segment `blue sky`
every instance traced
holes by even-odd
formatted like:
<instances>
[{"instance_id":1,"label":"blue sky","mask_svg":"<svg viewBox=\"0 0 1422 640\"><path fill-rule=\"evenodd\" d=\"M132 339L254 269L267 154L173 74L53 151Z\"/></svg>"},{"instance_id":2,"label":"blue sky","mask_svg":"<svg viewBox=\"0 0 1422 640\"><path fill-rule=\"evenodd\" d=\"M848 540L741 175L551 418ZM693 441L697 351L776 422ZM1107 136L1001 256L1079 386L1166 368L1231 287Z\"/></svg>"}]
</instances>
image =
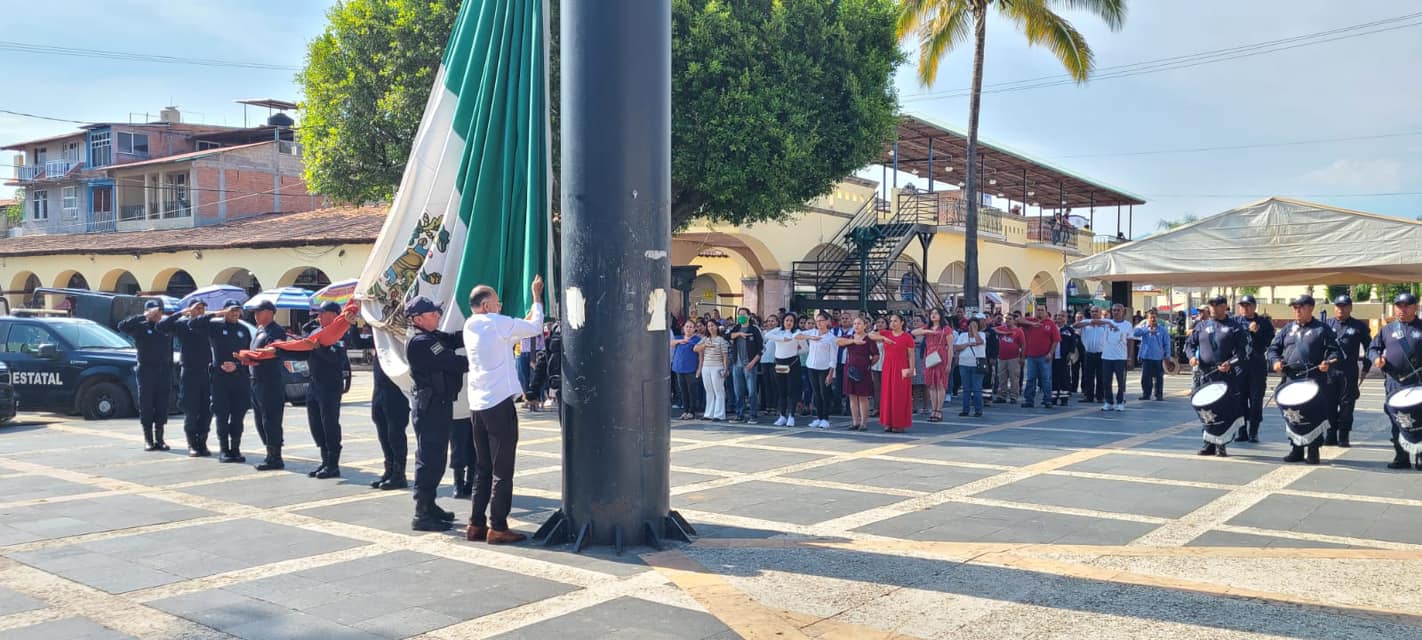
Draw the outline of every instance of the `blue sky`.
<instances>
[{"instance_id":1,"label":"blue sky","mask_svg":"<svg viewBox=\"0 0 1422 640\"><path fill-rule=\"evenodd\" d=\"M1244 150L1135 156L1106 154L1415 132L1422 132L1422 89L1416 66L1422 59L1422 26L1180 70L983 97L982 135L1018 150L1144 196L1150 204L1136 208L1136 232L1150 231L1158 220L1187 214L1208 215L1269 195L1297 196L1340 206L1411 218L1422 215L1422 195L1349 197L1345 194L1422 192L1422 135ZM0 40L301 66L306 43L323 29L327 0L174 1L84 0L68 3L0 0ZM127 120L175 103L194 120L239 126L243 109L232 100L253 97L300 99L293 72L141 63L0 51L0 65L8 72L0 108L80 120ZM1201 0L1167 2L1136 0L1123 30L1114 34L1089 16L1069 14L1095 49L1099 66L1119 65L1306 34L1422 10L1410 0L1343 3L1327 0ZM917 98L928 91L952 91L968 86L971 52L968 48L945 58L935 88L919 87L911 62L897 80L904 109L951 125L966 125L967 98ZM989 23L985 84L1061 74L1060 66L1046 50L1029 48L1011 25L995 19ZM0 114L0 142L8 143L61 133L64 124Z\"/></svg>"}]
</instances>

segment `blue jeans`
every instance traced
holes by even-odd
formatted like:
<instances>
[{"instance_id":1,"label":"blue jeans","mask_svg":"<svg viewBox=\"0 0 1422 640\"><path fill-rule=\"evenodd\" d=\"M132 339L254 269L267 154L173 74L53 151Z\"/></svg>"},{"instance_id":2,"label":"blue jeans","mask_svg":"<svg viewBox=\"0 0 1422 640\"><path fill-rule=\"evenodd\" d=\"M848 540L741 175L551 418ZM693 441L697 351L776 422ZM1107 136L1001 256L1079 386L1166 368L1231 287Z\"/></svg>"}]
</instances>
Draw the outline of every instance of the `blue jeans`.
<instances>
[{"instance_id":1,"label":"blue jeans","mask_svg":"<svg viewBox=\"0 0 1422 640\"><path fill-rule=\"evenodd\" d=\"M735 402L735 412L738 418L743 418L756 415L758 396L757 370L746 371L745 366L733 366L731 372L733 381Z\"/></svg>"},{"instance_id":2,"label":"blue jeans","mask_svg":"<svg viewBox=\"0 0 1422 640\"><path fill-rule=\"evenodd\" d=\"M1037 389L1041 389L1042 401L1044 405L1051 405L1052 381L1052 358L1044 356L1042 357L1028 357L1025 361L1025 378L1023 394L1023 400L1025 404L1033 404Z\"/></svg>"},{"instance_id":3,"label":"blue jeans","mask_svg":"<svg viewBox=\"0 0 1422 640\"><path fill-rule=\"evenodd\" d=\"M972 411L981 412L983 408L982 389L983 379L975 366L958 366L957 370L962 384L962 412Z\"/></svg>"},{"instance_id":4,"label":"blue jeans","mask_svg":"<svg viewBox=\"0 0 1422 640\"><path fill-rule=\"evenodd\" d=\"M529 382L531 378L532 364L532 353L521 352L517 357L516 362L516 370L521 390L526 393L529 388Z\"/></svg>"}]
</instances>

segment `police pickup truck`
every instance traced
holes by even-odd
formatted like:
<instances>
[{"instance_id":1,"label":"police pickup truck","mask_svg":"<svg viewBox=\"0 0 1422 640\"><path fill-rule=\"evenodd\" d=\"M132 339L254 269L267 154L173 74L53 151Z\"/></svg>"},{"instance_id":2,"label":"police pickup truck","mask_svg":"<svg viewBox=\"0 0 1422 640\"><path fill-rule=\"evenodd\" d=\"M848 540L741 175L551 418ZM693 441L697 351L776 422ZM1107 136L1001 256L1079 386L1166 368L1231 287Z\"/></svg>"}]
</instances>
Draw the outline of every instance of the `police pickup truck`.
<instances>
[{"instance_id":1,"label":"police pickup truck","mask_svg":"<svg viewBox=\"0 0 1422 640\"><path fill-rule=\"evenodd\" d=\"M133 416L136 393L136 352L131 344L119 334L92 321L77 318L0 316L0 360L8 374L19 404L27 411L48 411L81 415L88 420Z\"/></svg>"}]
</instances>

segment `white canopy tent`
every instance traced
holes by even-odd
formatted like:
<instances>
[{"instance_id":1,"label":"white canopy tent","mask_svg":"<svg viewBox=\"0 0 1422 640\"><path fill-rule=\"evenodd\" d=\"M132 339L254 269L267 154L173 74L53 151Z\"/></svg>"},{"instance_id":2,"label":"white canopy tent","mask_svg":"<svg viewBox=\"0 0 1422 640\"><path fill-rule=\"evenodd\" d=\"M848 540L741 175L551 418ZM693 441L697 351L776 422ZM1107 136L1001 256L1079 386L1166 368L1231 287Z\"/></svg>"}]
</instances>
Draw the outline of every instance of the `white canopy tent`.
<instances>
[{"instance_id":1,"label":"white canopy tent","mask_svg":"<svg viewBox=\"0 0 1422 640\"><path fill-rule=\"evenodd\" d=\"M1220 286L1394 283L1422 281L1422 223L1277 197L1236 208L1149 238L1125 244L1070 263L1063 269L1067 278L1143 282L1164 286Z\"/></svg>"}]
</instances>

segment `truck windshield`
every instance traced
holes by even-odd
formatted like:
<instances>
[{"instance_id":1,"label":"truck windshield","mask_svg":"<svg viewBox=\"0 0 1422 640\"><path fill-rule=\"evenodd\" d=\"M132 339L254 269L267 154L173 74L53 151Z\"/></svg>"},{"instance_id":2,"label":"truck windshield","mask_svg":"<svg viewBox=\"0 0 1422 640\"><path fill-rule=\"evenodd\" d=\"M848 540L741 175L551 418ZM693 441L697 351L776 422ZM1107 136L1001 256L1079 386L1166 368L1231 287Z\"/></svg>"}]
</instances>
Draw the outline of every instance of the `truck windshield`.
<instances>
[{"instance_id":1,"label":"truck windshield","mask_svg":"<svg viewBox=\"0 0 1422 640\"><path fill-rule=\"evenodd\" d=\"M74 349L133 349L132 345L117 333L91 322L65 322L53 327L62 337L72 344Z\"/></svg>"}]
</instances>

